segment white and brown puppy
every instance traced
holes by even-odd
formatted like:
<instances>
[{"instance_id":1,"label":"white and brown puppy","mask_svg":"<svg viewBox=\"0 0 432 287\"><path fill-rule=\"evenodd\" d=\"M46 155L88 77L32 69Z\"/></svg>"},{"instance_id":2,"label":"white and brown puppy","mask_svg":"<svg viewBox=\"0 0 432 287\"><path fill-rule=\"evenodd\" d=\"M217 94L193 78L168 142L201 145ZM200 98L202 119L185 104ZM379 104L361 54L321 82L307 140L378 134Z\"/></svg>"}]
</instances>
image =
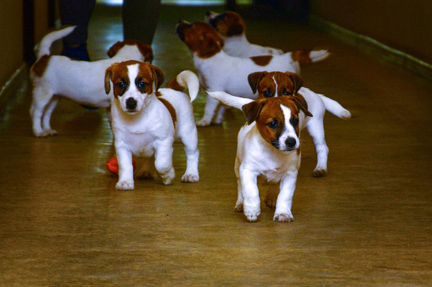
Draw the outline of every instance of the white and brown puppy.
<instances>
[{"instance_id":1,"label":"white and brown puppy","mask_svg":"<svg viewBox=\"0 0 432 287\"><path fill-rule=\"evenodd\" d=\"M238 96L248 98L255 98L248 84L247 76L251 73L266 70L284 71L299 72L299 62L292 58L292 53L287 53L282 55L268 56L262 56L247 58L241 58L230 56L223 51L224 42L220 35L207 23L197 22L192 24L185 22L180 22L177 27L177 33L182 41L186 44L192 53L195 66L198 71L204 86L210 91L223 91ZM214 116L219 105L217 100L213 98L207 98L204 117L197 124L201 126L206 126L212 123L221 124L223 120L223 114L224 108L221 106L216 117ZM320 57L311 60L314 62L321 60L328 56L327 51L322 50Z\"/></svg>"},{"instance_id":2,"label":"white and brown puppy","mask_svg":"<svg viewBox=\"0 0 432 287\"><path fill-rule=\"evenodd\" d=\"M198 162L199 158L197 129L195 124L191 102L195 99L199 90L199 81L196 75L189 71L183 71L177 76L174 87L187 87L189 91L189 96L182 92L171 88L159 88L164 80L162 70L148 63L143 63L135 61L127 61L114 64L106 70L105 83L106 94L112 95L111 113L113 130L115 141L115 148L119 165L119 179L115 188L122 190L130 190L134 188L132 156L141 157L145 160L138 174L153 174L154 168L165 184L170 184L176 175L172 163L173 143L175 139L180 139L184 143L187 162L186 172L182 177L182 182L199 182Z\"/></svg>"},{"instance_id":3,"label":"white and brown puppy","mask_svg":"<svg viewBox=\"0 0 432 287\"><path fill-rule=\"evenodd\" d=\"M269 98L290 97L301 97L305 99L309 110L313 115L313 117L307 117L300 126L300 129L306 128L313 140L317 154L317 164L313 172L314 177L320 177L326 175L328 168L328 157L329 149L326 143L324 127L324 116L326 111L328 111L337 117L343 119L348 119L352 116L350 112L337 102L321 94L316 93L309 89L302 86L303 82L299 76L293 73L285 72L257 72L249 75L248 79L252 89L259 99ZM214 92L208 94L225 104L240 109L243 105L251 101L250 99L243 99L220 92Z\"/></svg>"},{"instance_id":4,"label":"white and brown puppy","mask_svg":"<svg viewBox=\"0 0 432 287\"><path fill-rule=\"evenodd\" d=\"M242 16L237 13L229 11L222 13L209 12L206 13L206 20L223 38L225 42L224 51L228 54L232 56L245 58L250 57L264 55L280 55L284 53L281 49L272 48L250 43L247 38L246 33L246 25ZM293 57L299 57L300 53L307 54L307 52L296 51L298 52L293 52Z\"/></svg>"},{"instance_id":5,"label":"white and brown puppy","mask_svg":"<svg viewBox=\"0 0 432 287\"><path fill-rule=\"evenodd\" d=\"M151 47L135 41L118 42L109 49L108 56L112 58L92 62L72 60L64 56L50 54L50 49L53 42L66 36L72 32L75 27L69 27L47 34L42 40L37 55L38 59L31 69L31 77L33 85L33 100L30 111L32 119L33 129L34 135L39 137L57 134L51 127L51 116L58 102L61 97L67 98L80 104L85 106L97 108L105 108L110 106L110 99L105 95L103 81L101 81L106 69L114 63L127 60L152 61L153 55Z\"/></svg>"},{"instance_id":6,"label":"white and brown puppy","mask_svg":"<svg viewBox=\"0 0 432 287\"><path fill-rule=\"evenodd\" d=\"M241 107L247 119L247 124L241 128L238 134L238 143L235 164L235 172L237 179L238 195L235 207L237 211L243 210L244 214L249 221L257 221L260 214L260 199L257 181L258 176L262 175L272 182L280 182L280 190L273 219L280 222L289 222L293 220L291 208L296 185L297 176L301 158L300 147L300 128L307 117L312 117L304 99L300 96L252 100L238 98L249 102Z\"/></svg>"}]
</instances>

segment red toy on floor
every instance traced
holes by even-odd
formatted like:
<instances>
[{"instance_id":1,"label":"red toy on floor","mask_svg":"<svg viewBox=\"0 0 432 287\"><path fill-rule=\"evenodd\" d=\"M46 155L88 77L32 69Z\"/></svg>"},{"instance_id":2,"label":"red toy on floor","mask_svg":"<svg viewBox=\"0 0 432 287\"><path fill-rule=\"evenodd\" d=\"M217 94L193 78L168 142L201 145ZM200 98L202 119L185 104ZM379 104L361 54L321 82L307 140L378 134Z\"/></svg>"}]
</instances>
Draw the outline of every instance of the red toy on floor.
<instances>
[{"instance_id":1,"label":"red toy on floor","mask_svg":"<svg viewBox=\"0 0 432 287\"><path fill-rule=\"evenodd\" d=\"M118 161L116 157L115 156L109 160L106 164L107 169L113 174L118 175L119 169L118 165ZM134 172L136 167L136 162L134 158L133 161L133 166Z\"/></svg>"}]
</instances>

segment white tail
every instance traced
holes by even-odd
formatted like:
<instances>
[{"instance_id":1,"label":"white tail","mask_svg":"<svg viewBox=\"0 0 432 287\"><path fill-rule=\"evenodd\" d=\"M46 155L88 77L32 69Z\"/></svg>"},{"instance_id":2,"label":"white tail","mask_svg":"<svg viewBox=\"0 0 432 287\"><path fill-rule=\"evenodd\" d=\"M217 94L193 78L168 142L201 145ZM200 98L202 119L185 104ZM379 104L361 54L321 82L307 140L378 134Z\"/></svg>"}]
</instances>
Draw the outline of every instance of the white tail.
<instances>
[{"instance_id":1,"label":"white tail","mask_svg":"<svg viewBox=\"0 0 432 287\"><path fill-rule=\"evenodd\" d=\"M199 90L199 80L197 76L192 72L188 70L185 70L178 74L176 78L177 83L184 88L187 88L188 90L191 101L192 102L195 100L198 94Z\"/></svg>"},{"instance_id":2,"label":"white tail","mask_svg":"<svg viewBox=\"0 0 432 287\"><path fill-rule=\"evenodd\" d=\"M312 50L314 51L310 51L309 56L311 60L312 63L324 60L325 59L330 56L330 53L326 50Z\"/></svg>"},{"instance_id":3,"label":"white tail","mask_svg":"<svg viewBox=\"0 0 432 287\"><path fill-rule=\"evenodd\" d=\"M218 100L225 105L236 108L242 111L242 107L247 104L253 101L255 101L254 100L247 98L237 97L227 93L220 91L212 91L214 92L207 91L207 94L212 97Z\"/></svg>"},{"instance_id":4,"label":"white tail","mask_svg":"<svg viewBox=\"0 0 432 287\"><path fill-rule=\"evenodd\" d=\"M44 55L50 55L50 50L52 43L68 35L73 32L76 27L77 26L69 26L71 27L67 27L60 30L54 31L44 36L44 37L41 41L38 48L37 57L38 58L42 57Z\"/></svg>"},{"instance_id":5,"label":"white tail","mask_svg":"<svg viewBox=\"0 0 432 287\"><path fill-rule=\"evenodd\" d=\"M323 102L327 111L339 118L343 119L347 119L351 118L351 113L336 101L329 98L323 95L319 94L319 95Z\"/></svg>"}]
</instances>

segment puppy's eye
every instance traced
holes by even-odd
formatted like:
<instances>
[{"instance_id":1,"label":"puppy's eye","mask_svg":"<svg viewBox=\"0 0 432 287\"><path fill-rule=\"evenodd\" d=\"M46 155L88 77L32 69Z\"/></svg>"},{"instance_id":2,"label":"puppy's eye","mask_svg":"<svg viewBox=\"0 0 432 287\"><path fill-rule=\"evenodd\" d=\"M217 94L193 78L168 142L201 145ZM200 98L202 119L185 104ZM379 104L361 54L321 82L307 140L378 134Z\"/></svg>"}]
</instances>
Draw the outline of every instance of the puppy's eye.
<instances>
[{"instance_id":1,"label":"puppy's eye","mask_svg":"<svg viewBox=\"0 0 432 287\"><path fill-rule=\"evenodd\" d=\"M292 94L286 89L284 89L281 94L283 95L281 96L288 96Z\"/></svg>"},{"instance_id":2,"label":"puppy's eye","mask_svg":"<svg viewBox=\"0 0 432 287\"><path fill-rule=\"evenodd\" d=\"M264 92L264 97L268 98L273 96L273 92L271 90L267 90L265 91Z\"/></svg>"},{"instance_id":3,"label":"puppy's eye","mask_svg":"<svg viewBox=\"0 0 432 287\"><path fill-rule=\"evenodd\" d=\"M277 129L279 126L279 124L277 120L274 120L267 124L268 127L272 129Z\"/></svg>"},{"instance_id":4,"label":"puppy's eye","mask_svg":"<svg viewBox=\"0 0 432 287\"><path fill-rule=\"evenodd\" d=\"M128 85L126 81L122 81L117 84L120 89L124 90L126 89Z\"/></svg>"},{"instance_id":5,"label":"puppy's eye","mask_svg":"<svg viewBox=\"0 0 432 287\"><path fill-rule=\"evenodd\" d=\"M293 127L297 127L297 126L299 123L299 119L297 118L292 118L291 117L290 122Z\"/></svg>"},{"instance_id":6,"label":"puppy's eye","mask_svg":"<svg viewBox=\"0 0 432 287\"><path fill-rule=\"evenodd\" d=\"M137 81L136 84L137 88L141 90L144 90L146 87L146 83L145 83L142 81Z\"/></svg>"}]
</instances>

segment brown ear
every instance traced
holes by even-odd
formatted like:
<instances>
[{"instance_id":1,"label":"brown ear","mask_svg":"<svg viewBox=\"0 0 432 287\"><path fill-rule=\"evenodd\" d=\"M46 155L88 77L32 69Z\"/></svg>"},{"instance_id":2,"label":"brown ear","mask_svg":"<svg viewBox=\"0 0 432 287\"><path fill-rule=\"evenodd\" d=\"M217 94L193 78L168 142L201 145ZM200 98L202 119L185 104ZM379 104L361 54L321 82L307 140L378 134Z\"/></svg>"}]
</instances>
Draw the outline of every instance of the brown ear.
<instances>
[{"instance_id":1,"label":"brown ear","mask_svg":"<svg viewBox=\"0 0 432 287\"><path fill-rule=\"evenodd\" d=\"M313 117L313 115L309 112L307 103L303 96L298 94L289 98L292 98L296 104L297 107L304 112L306 116Z\"/></svg>"},{"instance_id":2,"label":"brown ear","mask_svg":"<svg viewBox=\"0 0 432 287\"><path fill-rule=\"evenodd\" d=\"M107 95L110 93L111 87L110 80L111 82L112 71L112 67L114 66L110 66L106 71L105 76L105 82L104 87L105 85L105 91Z\"/></svg>"},{"instance_id":3,"label":"brown ear","mask_svg":"<svg viewBox=\"0 0 432 287\"><path fill-rule=\"evenodd\" d=\"M263 101L254 101L242 106L242 110L247 120L248 124L250 124L257 119L263 107L265 102Z\"/></svg>"},{"instance_id":4,"label":"brown ear","mask_svg":"<svg viewBox=\"0 0 432 287\"><path fill-rule=\"evenodd\" d=\"M164 75L161 69L153 65L151 65L152 71L153 71L153 75L156 81L156 89L159 89L162 84L163 84L164 80Z\"/></svg>"},{"instance_id":5,"label":"brown ear","mask_svg":"<svg viewBox=\"0 0 432 287\"><path fill-rule=\"evenodd\" d=\"M124 46L124 42L118 41L116 43L111 46L107 52L107 55L111 58L115 56L120 49Z\"/></svg>"},{"instance_id":6,"label":"brown ear","mask_svg":"<svg viewBox=\"0 0 432 287\"><path fill-rule=\"evenodd\" d=\"M293 84L293 95L297 94L298 90L303 86L303 80L298 74L292 73L287 72L286 74L288 75L291 80Z\"/></svg>"},{"instance_id":7,"label":"brown ear","mask_svg":"<svg viewBox=\"0 0 432 287\"><path fill-rule=\"evenodd\" d=\"M153 52L151 46L146 44L138 43L138 48L143 56L145 62L152 63L153 59Z\"/></svg>"},{"instance_id":8,"label":"brown ear","mask_svg":"<svg viewBox=\"0 0 432 287\"><path fill-rule=\"evenodd\" d=\"M268 72L264 71L260 72L258 72L252 73L248 75L248 81L251 88L254 94L256 93L258 86L258 85L261 80Z\"/></svg>"}]
</instances>

